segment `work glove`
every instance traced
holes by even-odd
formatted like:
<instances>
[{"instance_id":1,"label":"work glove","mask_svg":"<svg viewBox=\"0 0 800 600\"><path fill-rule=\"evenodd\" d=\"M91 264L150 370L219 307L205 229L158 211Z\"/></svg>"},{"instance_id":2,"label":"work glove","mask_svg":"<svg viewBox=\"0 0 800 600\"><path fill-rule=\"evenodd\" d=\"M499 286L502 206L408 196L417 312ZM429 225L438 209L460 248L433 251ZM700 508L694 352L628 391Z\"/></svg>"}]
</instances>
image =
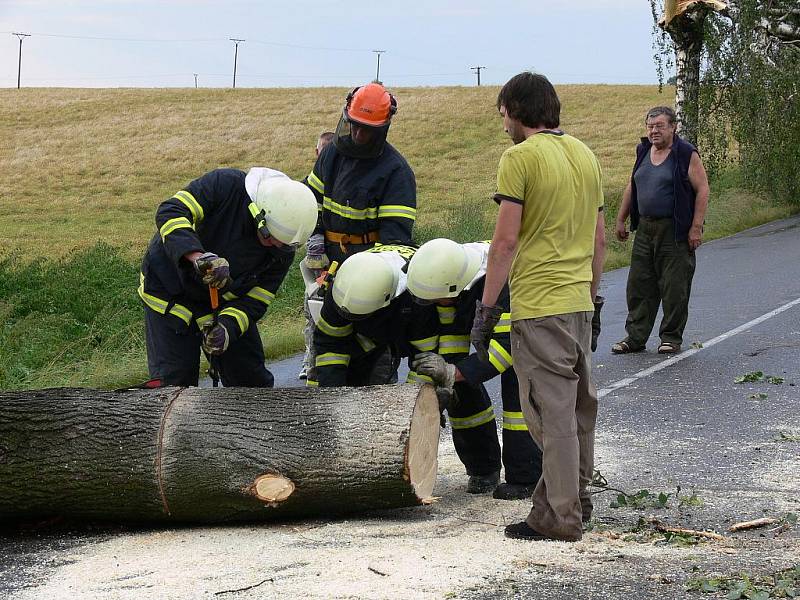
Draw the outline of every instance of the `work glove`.
<instances>
[{"instance_id":1,"label":"work glove","mask_svg":"<svg viewBox=\"0 0 800 600\"><path fill-rule=\"evenodd\" d=\"M601 332L601 321L600 316L601 310L604 304L604 297L597 295L594 300L594 312L591 324L592 335L591 336L591 351L596 352L598 338Z\"/></svg>"},{"instance_id":2,"label":"work glove","mask_svg":"<svg viewBox=\"0 0 800 600\"><path fill-rule=\"evenodd\" d=\"M500 319L503 309L498 306L486 306L479 299L476 303L476 310L470 337L470 341L475 348L479 359L484 362L489 362L488 353L488 349L494 328Z\"/></svg>"},{"instance_id":3,"label":"work glove","mask_svg":"<svg viewBox=\"0 0 800 600\"><path fill-rule=\"evenodd\" d=\"M456 371L456 366L452 364L448 364L440 355L430 352L423 352L416 355L412 362L411 367L417 374L426 376L431 378L437 389L442 388L451 392L455 383Z\"/></svg>"},{"instance_id":4,"label":"work glove","mask_svg":"<svg viewBox=\"0 0 800 600\"><path fill-rule=\"evenodd\" d=\"M436 387L436 393L439 407L440 417L440 425L442 428L446 426L446 419L443 412L454 405L454 390L441 387Z\"/></svg>"},{"instance_id":5,"label":"work glove","mask_svg":"<svg viewBox=\"0 0 800 600\"><path fill-rule=\"evenodd\" d=\"M203 283L215 288L222 288L231 281L230 274L230 269L228 261L211 252L206 252L197 259L194 264L195 268L201 277Z\"/></svg>"},{"instance_id":6,"label":"work glove","mask_svg":"<svg viewBox=\"0 0 800 600\"><path fill-rule=\"evenodd\" d=\"M310 236L306 244L306 254L312 256L319 256L325 254L325 246L324 235L321 233L315 233Z\"/></svg>"},{"instance_id":7,"label":"work glove","mask_svg":"<svg viewBox=\"0 0 800 600\"><path fill-rule=\"evenodd\" d=\"M227 350L229 343L229 335L227 330L224 325L218 323L203 330L203 337L202 348L208 355L215 356L223 354Z\"/></svg>"},{"instance_id":8,"label":"work glove","mask_svg":"<svg viewBox=\"0 0 800 600\"><path fill-rule=\"evenodd\" d=\"M304 260L305 265L311 270L317 273L317 274L324 269L329 266L330 262L329 257L323 253L318 255L307 254Z\"/></svg>"}]
</instances>

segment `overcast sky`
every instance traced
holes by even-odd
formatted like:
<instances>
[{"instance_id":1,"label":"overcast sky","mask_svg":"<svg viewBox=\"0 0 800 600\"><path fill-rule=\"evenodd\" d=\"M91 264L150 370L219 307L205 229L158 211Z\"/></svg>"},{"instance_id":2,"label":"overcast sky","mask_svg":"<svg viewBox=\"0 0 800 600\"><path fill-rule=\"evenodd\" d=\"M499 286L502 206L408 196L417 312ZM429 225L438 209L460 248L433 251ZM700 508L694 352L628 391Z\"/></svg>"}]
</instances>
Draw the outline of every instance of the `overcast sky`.
<instances>
[{"instance_id":1,"label":"overcast sky","mask_svg":"<svg viewBox=\"0 0 800 600\"><path fill-rule=\"evenodd\" d=\"M235 45L228 38L246 39L239 46L236 87L317 86L349 86L371 80L376 76L376 50L381 50L380 77L388 86L474 85L477 77L470 67L482 66L481 83L500 84L524 69L535 69L557 83L656 83L651 44L652 19L649 0L493 1L457 0L385 0L380 2L319 0L250 1L170 0L0 0L0 87L16 87L19 41L11 32L30 33L22 48L22 85L26 87L53 86L86 87L194 87L194 73L201 87L231 86Z\"/></svg>"}]
</instances>

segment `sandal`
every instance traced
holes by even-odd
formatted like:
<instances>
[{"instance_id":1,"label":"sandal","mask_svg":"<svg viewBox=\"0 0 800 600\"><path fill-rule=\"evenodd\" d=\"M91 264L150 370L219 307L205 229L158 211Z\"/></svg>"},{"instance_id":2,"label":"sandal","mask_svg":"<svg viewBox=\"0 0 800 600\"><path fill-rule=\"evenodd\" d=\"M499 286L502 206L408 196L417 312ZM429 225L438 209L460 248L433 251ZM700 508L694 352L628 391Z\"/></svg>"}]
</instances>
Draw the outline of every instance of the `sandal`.
<instances>
[{"instance_id":1,"label":"sandal","mask_svg":"<svg viewBox=\"0 0 800 600\"><path fill-rule=\"evenodd\" d=\"M666 342L661 342L658 348L658 354L678 354L681 350L681 345L676 343Z\"/></svg>"},{"instance_id":2,"label":"sandal","mask_svg":"<svg viewBox=\"0 0 800 600\"><path fill-rule=\"evenodd\" d=\"M640 347L634 347L630 345L630 343L624 340L619 342L612 345L611 349L612 353L617 354L625 354L629 353L640 352L644 350L644 346Z\"/></svg>"}]
</instances>

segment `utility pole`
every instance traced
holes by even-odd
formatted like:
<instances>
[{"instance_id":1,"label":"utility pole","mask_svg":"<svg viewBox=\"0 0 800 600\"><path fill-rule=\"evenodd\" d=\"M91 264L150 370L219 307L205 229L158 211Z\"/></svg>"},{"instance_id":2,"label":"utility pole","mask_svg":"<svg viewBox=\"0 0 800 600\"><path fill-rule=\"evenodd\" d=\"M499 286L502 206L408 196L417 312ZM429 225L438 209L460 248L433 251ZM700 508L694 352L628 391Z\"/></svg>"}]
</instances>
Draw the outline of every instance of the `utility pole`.
<instances>
[{"instance_id":1,"label":"utility pole","mask_svg":"<svg viewBox=\"0 0 800 600\"><path fill-rule=\"evenodd\" d=\"M474 66L476 67L471 67L471 70L477 74L477 86L481 86L480 76L480 72L481 70L487 68L484 66Z\"/></svg>"},{"instance_id":2,"label":"utility pole","mask_svg":"<svg viewBox=\"0 0 800 600\"><path fill-rule=\"evenodd\" d=\"M196 73L194 73L194 79L195 87L197 90L198 86L198 74Z\"/></svg>"},{"instance_id":3,"label":"utility pole","mask_svg":"<svg viewBox=\"0 0 800 600\"><path fill-rule=\"evenodd\" d=\"M247 40L234 38L228 38L235 43L235 57L234 61L233 80L233 87L235 90L236 84L236 72L237 68L238 50L238 44Z\"/></svg>"},{"instance_id":4,"label":"utility pole","mask_svg":"<svg viewBox=\"0 0 800 600\"><path fill-rule=\"evenodd\" d=\"M15 33L11 33L19 38L19 50L18 73L18 84L17 86L20 90L21 80L21 59L23 39L26 37L30 37L30 34L13 32Z\"/></svg>"},{"instance_id":5,"label":"utility pole","mask_svg":"<svg viewBox=\"0 0 800 600\"><path fill-rule=\"evenodd\" d=\"M372 52L376 54L377 56L377 62L376 77L375 81L379 83L380 83L380 60L381 54L387 52L384 50L373 50Z\"/></svg>"}]
</instances>

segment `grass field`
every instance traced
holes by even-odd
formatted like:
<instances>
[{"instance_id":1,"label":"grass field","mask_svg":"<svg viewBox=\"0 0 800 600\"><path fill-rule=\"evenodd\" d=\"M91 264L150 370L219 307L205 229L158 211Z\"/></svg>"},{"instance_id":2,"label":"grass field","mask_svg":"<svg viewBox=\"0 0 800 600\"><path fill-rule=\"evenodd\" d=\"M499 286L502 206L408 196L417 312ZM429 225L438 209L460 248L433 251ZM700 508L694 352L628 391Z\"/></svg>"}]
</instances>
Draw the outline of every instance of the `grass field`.
<instances>
[{"instance_id":1,"label":"grass field","mask_svg":"<svg viewBox=\"0 0 800 600\"><path fill-rule=\"evenodd\" d=\"M0 388L64 385L117 386L146 378L140 309L135 294L139 259L154 230L154 208L196 176L217 167L271 166L299 179L312 168L315 138L322 131L336 127L346 88L301 89L169 90L0 89L0 281ZM510 144L495 108L496 87L396 89L400 109L389 136L415 169L418 185L417 242L443 235L462 241L490 237L496 206L489 200L495 188L495 171L500 155ZM609 232L627 178L647 107L670 103L672 89L660 95L654 86L559 86L563 108L562 128L586 142L595 151L604 170ZM707 227L708 237L718 237L789 213L793 207L775 205L764 199L741 192L734 175L714 183ZM301 348L300 281L294 270L266 320L265 337L270 357ZM607 269L627 263L627 249L611 243ZM81 280L91 270L91 282Z\"/></svg>"}]
</instances>

